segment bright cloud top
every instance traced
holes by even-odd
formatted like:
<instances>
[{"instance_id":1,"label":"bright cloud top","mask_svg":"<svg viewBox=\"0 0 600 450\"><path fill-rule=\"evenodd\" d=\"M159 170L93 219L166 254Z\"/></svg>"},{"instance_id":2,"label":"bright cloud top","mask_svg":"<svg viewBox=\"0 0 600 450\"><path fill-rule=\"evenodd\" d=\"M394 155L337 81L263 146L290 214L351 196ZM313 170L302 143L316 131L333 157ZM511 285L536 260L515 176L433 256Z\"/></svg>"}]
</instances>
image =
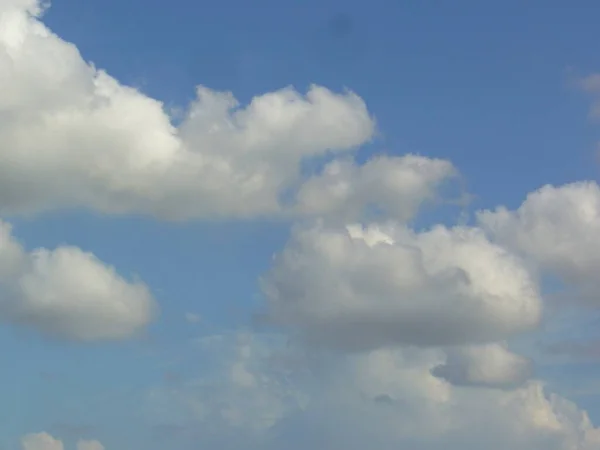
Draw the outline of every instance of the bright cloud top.
<instances>
[{"instance_id":1,"label":"bright cloud top","mask_svg":"<svg viewBox=\"0 0 600 450\"><path fill-rule=\"evenodd\" d=\"M242 108L231 94L198 87L197 96L179 127L173 126L161 103L121 84L106 73L86 63L75 47L50 32L34 15L39 13L36 2L4 2L0 20L0 80L4 94L0 100L0 141L3 145L0 151L0 211L4 213L32 212L51 208L83 206L111 213L129 212L154 214L162 217L183 219L192 217L251 216L277 213L282 207L280 197L300 181L300 165L306 158L353 149L370 139L374 131L374 123L361 99L352 93L336 94L322 87L312 86L305 97L289 88L254 98L247 107Z\"/></svg>"},{"instance_id":2,"label":"bright cloud top","mask_svg":"<svg viewBox=\"0 0 600 450\"><path fill-rule=\"evenodd\" d=\"M311 178L302 185L298 193L298 202L297 209L304 214L332 218L338 221L355 220L361 217L367 207L374 207L384 214L405 222L413 218L424 201L435 199L438 194L437 190L443 182L458 177L458 172L448 160L432 159L415 155L406 155L402 157L381 156L370 160L360 167L350 160L337 160L326 165L322 173Z\"/></svg>"},{"instance_id":3,"label":"bright cloud top","mask_svg":"<svg viewBox=\"0 0 600 450\"><path fill-rule=\"evenodd\" d=\"M419 234L402 225L391 223L367 227L353 226L343 229L330 229L319 226L295 231L287 248L276 258L272 271L265 277L264 288L274 321L299 328L312 340L318 340L333 346L360 350L395 344L440 345L493 341L536 327L540 318L541 302L536 284L518 258L488 241L480 230L460 227L450 229L440 226Z\"/></svg>"},{"instance_id":4,"label":"bright cloud top","mask_svg":"<svg viewBox=\"0 0 600 450\"><path fill-rule=\"evenodd\" d=\"M495 343L481 346L470 346L448 349L447 354L447 359L445 363L434 368L432 372L435 375L445 379L456 386L472 386L510 388L523 384L532 374L532 361L524 357L510 352L505 344Z\"/></svg>"},{"instance_id":5,"label":"bright cloud top","mask_svg":"<svg viewBox=\"0 0 600 450\"><path fill-rule=\"evenodd\" d=\"M75 247L60 247L54 250L40 249L27 253L12 235L10 226L0 222L0 319L6 322L24 325L57 337L84 341L121 339L129 337L139 332L152 320L156 306L147 287L142 282L129 282L117 274L115 269L102 263L93 254L87 253Z\"/></svg>"},{"instance_id":6,"label":"bright cloud top","mask_svg":"<svg viewBox=\"0 0 600 450\"><path fill-rule=\"evenodd\" d=\"M499 206L495 211L481 211L477 216L479 223L493 239L507 248L528 258L534 266L557 277L569 286L576 289L585 300L597 305L599 297L598 273L600 273L600 187L594 182L578 182L558 187L547 185L529 194L521 206L515 212Z\"/></svg>"}]
</instances>

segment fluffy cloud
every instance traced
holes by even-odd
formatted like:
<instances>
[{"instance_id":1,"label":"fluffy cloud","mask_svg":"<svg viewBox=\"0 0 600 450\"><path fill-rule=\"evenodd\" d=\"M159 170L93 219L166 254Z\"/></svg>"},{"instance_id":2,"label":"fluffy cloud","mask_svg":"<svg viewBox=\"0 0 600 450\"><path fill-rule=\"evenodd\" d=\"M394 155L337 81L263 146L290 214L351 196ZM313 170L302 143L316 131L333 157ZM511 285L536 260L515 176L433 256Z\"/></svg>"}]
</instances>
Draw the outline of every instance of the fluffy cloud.
<instances>
[{"instance_id":1,"label":"fluffy cloud","mask_svg":"<svg viewBox=\"0 0 600 450\"><path fill-rule=\"evenodd\" d=\"M160 411L168 410L170 419L174 417L173 410L181 411L182 399L197 408L184 408L186 412L179 416L194 444L236 450L243 449L338 449L363 450L367 448L391 449L405 447L421 450L476 450L483 448L494 450L593 450L600 444L600 432L591 423L586 413L567 400L546 391L539 381L531 381L513 390L457 387L430 373L446 360L443 350L404 347L380 349L350 356L328 353L313 357L298 371L289 366L287 371L282 369L281 358L273 358L272 354L293 353L294 349L260 335L244 334L235 338L205 339L201 348L204 359L215 353L227 361L220 370L202 375L193 382L184 382L161 393ZM250 374L241 378L232 374L239 363ZM268 425L258 420L268 416ZM157 399L157 391L152 393L153 402ZM272 406L286 403L286 408ZM201 385L211 389L197 389Z\"/></svg>"},{"instance_id":2,"label":"fluffy cloud","mask_svg":"<svg viewBox=\"0 0 600 450\"><path fill-rule=\"evenodd\" d=\"M325 387L333 393L326 401L339 405L354 398L346 408L346 426L361 430L351 440L360 439L350 448L363 449L368 443L365 437L378 436L381 444L378 448L395 448L399 445L428 450L455 449L530 449L590 450L600 442L600 433L590 422L587 414L568 401L545 390L540 382L533 381L515 390L456 388L431 374L444 358L442 351L405 348L387 348L352 357L350 363L337 368L337 376L329 378L338 388Z\"/></svg>"},{"instance_id":3,"label":"fluffy cloud","mask_svg":"<svg viewBox=\"0 0 600 450\"><path fill-rule=\"evenodd\" d=\"M500 207L493 211L482 211L477 216L479 223L494 240L511 249L525 256L542 271L549 272L582 292L588 300L598 303L598 273L600 273L600 189L595 182L578 182L558 187L547 185L529 194L521 206L515 211L511 211L504 207Z\"/></svg>"},{"instance_id":4,"label":"fluffy cloud","mask_svg":"<svg viewBox=\"0 0 600 450\"><path fill-rule=\"evenodd\" d=\"M43 12L45 8L44 3L48 2L41 2L38 0L3 0L0 4L0 11L3 12L26 11L31 14L35 15L39 15Z\"/></svg>"},{"instance_id":5,"label":"fluffy cloud","mask_svg":"<svg viewBox=\"0 0 600 450\"><path fill-rule=\"evenodd\" d=\"M146 286L140 282L129 282L118 275L114 268L105 265L94 256L75 247L60 247L54 250L40 249L27 253L11 233L10 225L0 222L0 319L34 328L44 333L58 337L85 341L126 338L138 332L151 321L155 309L154 302Z\"/></svg>"},{"instance_id":6,"label":"fluffy cloud","mask_svg":"<svg viewBox=\"0 0 600 450\"><path fill-rule=\"evenodd\" d=\"M541 303L536 284L518 258L488 241L480 230L474 228L437 226L428 231L417 233L401 225L390 223L371 227L352 226L342 229L319 226L296 229L286 249L275 258L274 266L262 281L271 316L277 323L299 329L310 339L329 345L354 350L370 349L392 344L445 345L492 341L535 327L540 319Z\"/></svg>"},{"instance_id":7,"label":"fluffy cloud","mask_svg":"<svg viewBox=\"0 0 600 450\"><path fill-rule=\"evenodd\" d=\"M64 450L63 442L46 433L35 433L33 434L28 434L21 439L21 446L22 450ZM104 446L99 441L93 440L81 440L77 442L77 450L104 450Z\"/></svg>"},{"instance_id":8,"label":"fluffy cloud","mask_svg":"<svg viewBox=\"0 0 600 450\"><path fill-rule=\"evenodd\" d=\"M35 1L4 1L0 14L0 80L3 90L0 108L0 213L33 212L52 208L84 206L110 213L145 213L173 219L253 216L277 213L282 207L282 196L300 182L302 164L306 159L353 149L370 139L374 131L374 123L361 99L351 92L337 94L318 86L312 86L304 97L290 87L257 97L242 109L231 93L214 91L198 86L196 100L191 104L181 124L176 128L161 103L118 81L84 61L75 46L62 40L43 25L36 16L40 11Z\"/></svg>"},{"instance_id":9,"label":"fluffy cloud","mask_svg":"<svg viewBox=\"0 0 600 450\"><path fill-rule=\"evenodd\" d=\"M302 185L298 194L298 210L305 214L333 217L337 220L353 220L360 218L366 206L374 206L385 214L401 221L407 221L413 218L424 201L435 199L436 189L444 181L457 176L457 171L449 161L427 158L415 155L406 155L402 157L378 157L370 160L360 167L350 160L336 160L327 165L321 174L315 176Z\"/></svg>"},{"instance_id":10,"label":"fluffy cloud","mask_svg":"<svg viewBox=\"0 0 600 450\"><path fill-rule=\"evenodd\" d=\"M447 351L447 359L445 363L434 368L432 373L447 380L454 385L507 388L511 388L523 384L532 374L532 361L524 357L510 352L505 344L496 343L480 346L470 346L454 348Z\"/></svg>"}]
</instances>

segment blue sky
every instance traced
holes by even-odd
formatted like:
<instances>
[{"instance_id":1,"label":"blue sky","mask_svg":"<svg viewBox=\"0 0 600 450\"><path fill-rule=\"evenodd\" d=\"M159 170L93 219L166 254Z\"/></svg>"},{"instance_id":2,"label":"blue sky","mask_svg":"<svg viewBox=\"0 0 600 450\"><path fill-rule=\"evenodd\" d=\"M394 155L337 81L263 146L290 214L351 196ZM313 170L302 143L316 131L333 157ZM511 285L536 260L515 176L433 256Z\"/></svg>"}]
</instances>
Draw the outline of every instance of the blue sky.
<instances>
[{"instance_id":1,"label":"blue sky","mask_svg":"<svg viewBox=\"0 0 600 450\"><path fill-rule=\"evenodd\" d=\"M564 2L394 2L390 1L220 2L113 0L98 2L55 1L42 16L33 0L0 0L0 82L10 95L0 103L0 185L0 215L22 246L16 257L0 238L1 349L9 358L0 378L0 449L59 450L47 434L77 450L226 448L275 449L308 445L318 448L461 448L591 450L600 446L600 432L586 421L600 422L596 327L600 293L594 274L600 263L600 190L597 185L599 128L593 111L600 103L598 4L589 0L568 8ZM222 113L222 91L232 91L244 114ZM39 256L37 248L66 248L65 259ZM342 164L341 174L329 179L321 161ZM114 86L86 66L88 62L114 76ZM332 185L339 181L353 193L339 200ZM372 204L382 209L382 220L372 220L367 211ZM391 243L368 244L382 229ZM463 192L471 195L465 207L450 200ZM312 183L298 172L313 161ZM204 101L195 99L198 84L210 89ZM277 198L295 188L290 208ZM347 231L350 223L362 223L365 231ZM473 234L462 234L453 225L468 225ZM326 88L304 96L313 84ZM202 114L186 113L192 103ZM42 24L56 35L38 32ZM269 426L256 419L264 412ZM276 103L297 94L293 102Z\"/></svg>"},{"instance_id":2,"label":"blue sky","mask_svg":"<svg viewBox=\"0 0 600 450\"><path fill-rule=\"evenodd\" d=\"M570 73L582 75L597 70L594 21L598 6L590 0L572 9L558 2L531 3L525 7L521 2L484 3L466 0L458 5L441 5L430 2L347 2L331 1L287 4L265 0L250 5L232 0L201 5L179 0L166 9L161 2L144 2L140 0L93 5L55 2L45 21L69 41L76 42L85 57L106 68L119 79L142 88L146 93L173 105L184 106L193 95L193 87L199 83L218 90L231 90L242 103L254 95L292 85L301 90L314 82L335 89L350 88L366 99L384 135L376 147L391 153L420 152L427 155L450 157L465 175L472 190L492 204L521 202L522 195L549 181L557 183L592 177L597 173L591 163L597 132L584 117L590 102L569 87ZM515 193L506 192L505 181L509 173ZM496 168L481 175L485 166ZM539 165L541 154L547 164Z\"/></svg>"}]
</instances>

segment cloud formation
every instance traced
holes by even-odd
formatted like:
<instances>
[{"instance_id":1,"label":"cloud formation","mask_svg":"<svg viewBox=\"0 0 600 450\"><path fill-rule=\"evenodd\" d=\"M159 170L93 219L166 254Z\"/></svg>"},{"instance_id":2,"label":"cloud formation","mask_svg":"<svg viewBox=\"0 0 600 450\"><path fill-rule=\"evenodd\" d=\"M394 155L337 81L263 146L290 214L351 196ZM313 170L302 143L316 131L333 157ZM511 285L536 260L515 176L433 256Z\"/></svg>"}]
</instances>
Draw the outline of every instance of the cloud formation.
<instances>
[{"instance_id":1,"label":"cloud formation","mask_svg":"<svg viewBox=\"0 0 600 450\"><path fill-rule=\"evenodd\" d=\"M468 346L450 349L446 351L447 359L445 363L434 368L431 374L445 379L454 385L461 386L470 386L511 388L521 385L533 374L532 360L510 352L505 344L494 343L480 346Z\"/></svg>"},{"instance_id":2,"label":"cloud formation","mask_svg":"<svg viewBox=\"0 0 600 450\"><path fill-rule=\"evenodd\" d=\"M190 439L198 445L217 445L226 449L281 449L300 450L304 448L362 450L366 448L392 449L404 446L421 450L476 450L484 447L493 450L574 450L594 450L600 443L600 430L593 427L586 413L564 398L547 392L539 381L531 381L513 389L495 389L481 384L476 390L466 386L455 386L431 373L445 361L444 351L404 347L379 349L346 357L329 353L313 359L300 371L282 367L280 360L275 365L268 352L294 352L265 336L244 334L240 336L224 336L204 340L203 354L230 355L220 370L206 374L193 381L179 384L176 389L153 391L151 401L160 400L160 411L182 411L181 403L184 398L187 406L180 418L186 424ZM249 370L251 382L241 382L231 373L238 364ZM256 426L261 419L268 418L269 426ZM235 415L231 415L232 401L235 406ZM273 406L287 404L286 408Z\"/></svg>"},{"instance_id":3,"label":"cloud formation","mask_svg":"<svg viewBox=\"0 0 600 450\"><path fill-rule=\"evenodd\" d=\"M380 214L405 222L413 218L422 204L426 201L435 199L438 194L437 189L443 182L459 176L456 168L448 161L440 159L433 159L411 154L400 157L381 156L368 160L362 167L347 159L334 161L325 166L322 172L306 181L299 190L297 209L305 215L324 217L339 221L356 220L361 218L368 207L376 208Z\"/></svg>"},{"instance_id":4,"label":"cloud formation","mask_svg":"<svg viewBox=\"0 0 600 450\"><path fill-rule=\"evenodd\" d=\"M295 229L287 247L275 259L272 270L265 276L263 284L272 319L277 323L299 329L308 339L325 345L352 350L367 350L393 344L409 344L433 346L495 341L533 328L539 323L542 307L537 285L519 259L491 242L477 228L437 226L427 231L417 233L397 223L391 222L383 225L373 224L367 227L354 225L341 229L319 226Z\"/></svg>"},{"instance_id":5,"label":"cloud formation","mask_svg":"<svg viewBox=\"0 0 600 450\"><path fill-rule=\"evenodd\" d=\"M0 100L0 214L31 213L50 209L82 206L109 213L144 213L170 219L234 217L246 217L276 214L282 209L282 196L300 181L301 164L308 158L352 150L372 138L376 126L363 101L351 92L337 94L318 86L312 86L304 96L290 87L256 97L245 107L241 107L231 93L213 91L201 85L182 122L176 127L160 102L120 83L105 72L84 61L75 46L60 39L38 20L40 9L37 2L11 2L1 10L0 53L0 82L5 93Z\"/></svg>"},{"instance_id":6,"label":"cloud formation","mask_svg":"<svg viewBox=\"0 0 600 450\"><path fill-rule=\"evenodd\" d=\"M541 272L548 273L558 278L568 286L578 291L582 298L597 305L600 300L598 278L600 271L600 187L594 181L586 181L557 186L547 185L531 193L517 210L511 211L504 207L499 207L492 211L482 211L477 214L478 223L495 241L514 252L523 255Z\"/></svg>"},{"instance_id":7,"label":"cloud formation","mask_svg":"<svg viewBox=\"0 0 600 450\"><path fill-rule=\"evenodd\" d=\"M155 303L147 287L140 281L131 282L118 275L113 267L105 265L92 254L71 246L60 247L52 250L42 248L27 252L13 236L10 225L0 222L0 320L29 327L46 334L61 338L83 341L123 339L138 333L152 320L155 312Z\"/></svg>"},{"instance_id":8,"label":"cloud formation","mask_svg":"<svg viewBox=\"0 0 600 450\"><path fill-rule=\"evenodd\" d=\"M57 439L47 433L36 433L34 434L29 434L25 436L21 439L21 446L22 450L64 450L63 442Z\"/></svg>"}]
</instances>

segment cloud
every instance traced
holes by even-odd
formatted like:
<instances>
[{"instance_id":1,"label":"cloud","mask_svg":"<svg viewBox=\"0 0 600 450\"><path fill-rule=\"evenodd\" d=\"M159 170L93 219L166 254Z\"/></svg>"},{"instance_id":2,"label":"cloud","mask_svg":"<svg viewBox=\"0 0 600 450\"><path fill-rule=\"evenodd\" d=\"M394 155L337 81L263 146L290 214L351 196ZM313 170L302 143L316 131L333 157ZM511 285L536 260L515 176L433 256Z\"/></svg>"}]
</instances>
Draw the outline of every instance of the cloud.
<instances>
[{"instance_id":1,"label":"cloud","mask_svg":"<svg viewBox=\"0 0 600 450\"><path fill-rule=\"evenodd\" d=\"M22 450L64 450L63 442L55 438L47 433L44 432L40 433L35 433L24 436L21 440L21 446ZM104 450L104 446L99 441L93 440L79 440L77 443L77 450Z\"/></svg>"},{"instance_id":2,"label":"cloud","mask_svg":"<svg viewBox=\"0 0 600 450\"><path fill-rule=\"evenodd\" d=\"M333 217L337 220L355 220L361 218L366 207L375 206L385 214L404 222L413 218L424 201L435 199L437 189L443 181L457 177L458 172L450 162L439 159L433 159L410 154L400 157L391 157L383 156L372 159L360 167L350 160L336 160L328 164L321 173L306 181L301 187L298 194L298 210L305 214L326 217Z\"/></svg>"},{"instance_id":3,"label":"cloud","mask_svg":"<svg viewBox=\"0 0 600 450\"><path fill-rule=\"evenodd\" d=\"M0 222L0 320L29 327L46 334L61 338L83 341L87 341L128 338L141 330L154 318L155 304L147 287L139 281L129 282L117 274L114 268L104 264L93 255L75 247L61 247L51 250L40 248L27 253L13 236L10 225Z\"/></svg>"},{"instance_id":4,"label":"cloud","mask_svg":"<svg viewBox=\"0 0 600 450\"><path fill-rule=\"evenodd\" d=\"M599 294L598 275L600 271L600 188L594 181L570 183L559 187L547 185L531 193L517 210L511 211L504 207L499 207L492 211L482 211L477 214L478 223L495 241L508 248L527 257L540 270L554 275L568 285L579 290L583 297L597 305L600 298Z\"/></svg>"},{"instance_id":5,"label":"cloud","mask_svg":"<svg viewBox=\"0 0 600 450\"><path fill-rule=\"evenodd\" d=\"M533 369L532 361L524 357L510 352L505 344L496 343L480 346L471 346L455 348L447 350L447 359L445 363L435 367L432 371L433 375L443 378L456 386L468 386L510 388L521 385L532 375Z\"/></svg>"},{"instance_id":6,"label":"cloud","mask_svg":"<svg viewBox=\"0 0 600 450\"><path fill-rule=\"evenodd\" d=\"M327 378L339 388L328 385L322 388L333 394L324 400L342 411L335 420L341 420L345 429L352 429L349 440L344 438L345 432L330 431L330 436L351 444L350 448L359 449L368 445L369 438L379 440L378 448L395 448L405 446L421 450L496 449L591 449L600 442L599 431L592 426L586 414L571 403L545 390L540 382L532 381L514 390L456 387L430 374L443 358L442 351L410 348L381 349L354 357L351 362L335 369L338 375ZM342 424L332 422L329 426L338 428Z\"/></svg>"},{"instance_id":7,"label":"cloud","mask_svg":"<svg viewBox=\"0 0 600 450\"><path fill-rule=\"evenodd\" d=\"M282 196L301 181L301 166L306 159L352 150L371 139L376 127L362 100L351 92L336 94L323 87L313 86L303 96L290 87L256 97L242 108L230 92L216 92L200 85L182 122L176 127L160 102L120 83L105 72L85 62L75 46L62 40L45 27L36 17L40 12L37 2L8 2L0 12L0 80L4 93L0 100L0 214L31 213L55 208L86 207L108 213L143 213L171 219L263 216L282 212Z\"/></svg>"},{"instance_id":8,"label":"cloud","mask_svg":"<svg viewBox=\"0 0 600 450\"><path fill-rule=\"evenodd\" d=\"M203 376L190 380L180 380L166 388L158 388L149 393L148 402L152 420L159 423L176 420L180 423L188 424L186 430L196 429L196 435L205 433L211 436L223 438L231 429L236 429L236 436L243 441L245 437L258 436L270 428L298 403L295 392L291 391L284 376L268 366L269 342L250 333L239 332L234 334L213 336L204 339L198 344L202 356L209 370ZM197 427L200 423L204 424L201 430Z\"/></svg>"},{"instance_id":9,"label":"cloud","mask_svg":"<svg viewBox=\"0 0 600 450\"><path fill-rule=\"evenodd\" d=\"M44 12L47 6L48 2L41 2L38 0L4 0L0 5L0 12L10 12L10 13L26 11L30 14L35 15L39 15Z\"/></svg>"},{"instance_id":10,"label":"cloud","mask_svg":"<svg viewBox=\"0 0 600 450\"><path fill-rule=\"evenodd\" d=\"M300 370L284 371L269 358L269 353L293 352L297 350L270 336L245 333L237 336L206 340L202 356L210 360L216 355L227 363L216 365L219 369L180 384L178 390L152 391L152 399L161 401L159 410L173 417L178 410L187 430L197 430L189 436L196 445L234 450L242 449L339 449L362 450L366 448L390 449L405 447L421 450L476 450L483 448L494 450L593 450L600 444L600 432L591 423L586 413L570 402L546 390L540 382L533 380L511 390L455 386L430 373L445 361L444 350L407 347L386 348L350 355L331 353L316 355ZM242 382L232 374L232 368L239 364L246 368L255 382ZM256 425L266 411L270 411L268 424ZM271 409L273 405L281 405L285 398L287 407Z\"/></svg>"},{"instance_id":11,"label":"cloud","mask_svg":"<svg viewBox=\"0 0 600 450\"><path fill-rule=\"evenodd\" d=\"M394 344L410 344L436 346L494 341L535 327L540 320L541 302L536 284L520 260L500 247L489 242L477 228L437 226L428 231L417 233L401 225L391 222L385 225L351 226L344 228L318 226L295 229L286 248L276 257L272 268L263 279L263 287L269 306L269 316L277 323L298 330L311 341L348 350L366 350Z\"/></svg>"},{"instance_id":12,"label":"cloud","mask_svg":"<svg viewBox=\"0 0 600 450\"><path fill-rule=\"evenodd\" d=\"M35 434L29 434L25 436L21 439L21 446L22 450L64 450L63 444L60 440L56 439L47 433L37 433Z\"/></svg>"}]
</instances>

